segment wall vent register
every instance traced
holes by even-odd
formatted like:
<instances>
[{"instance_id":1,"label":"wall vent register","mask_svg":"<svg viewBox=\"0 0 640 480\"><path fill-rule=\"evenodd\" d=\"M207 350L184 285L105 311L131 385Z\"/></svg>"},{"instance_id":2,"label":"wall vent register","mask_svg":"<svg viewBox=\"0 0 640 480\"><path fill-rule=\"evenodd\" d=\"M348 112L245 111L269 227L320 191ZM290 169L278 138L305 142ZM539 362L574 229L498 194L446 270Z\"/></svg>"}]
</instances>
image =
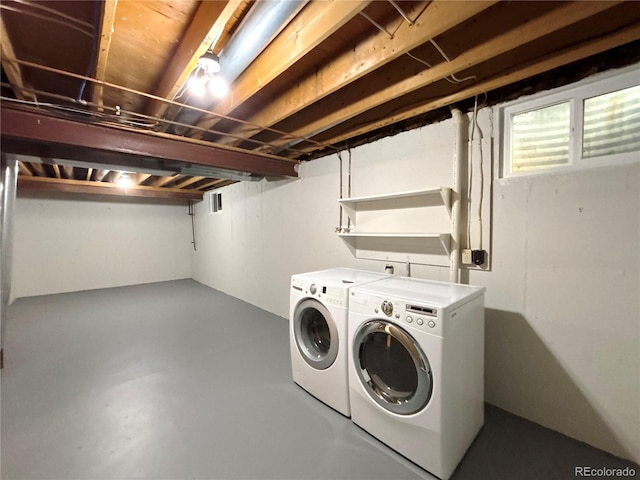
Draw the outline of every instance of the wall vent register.
<instances>
[{"instance_id":1,"label":"wall vent register","mask_svg":"<svg viewBox=\"0 0 640 480\"><path fill-rule=\"evenodd\" d=\"M222 195L221 193L211 192L210 197L209 212L213 214L214 213L218 213L222 211Z\"/></svg>"}]
</instances>

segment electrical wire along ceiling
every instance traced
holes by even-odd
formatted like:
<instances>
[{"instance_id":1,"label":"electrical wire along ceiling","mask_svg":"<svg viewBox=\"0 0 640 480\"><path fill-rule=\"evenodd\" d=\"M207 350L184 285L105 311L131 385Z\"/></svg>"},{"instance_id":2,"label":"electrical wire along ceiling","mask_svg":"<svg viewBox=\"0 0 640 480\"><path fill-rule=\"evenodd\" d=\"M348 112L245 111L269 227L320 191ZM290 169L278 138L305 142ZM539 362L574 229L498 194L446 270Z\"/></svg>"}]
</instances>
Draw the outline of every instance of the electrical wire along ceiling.
<instances>
[{"instance_id":1,"label":"electrical wire along ceiling","mask_svg":"<svg viewBox=\"0 0 640 480\"><path fill-rule=\"evenodd\" d=\"M508 87L583 61L598 63L605 52L636 61L640 31L640 10L634 2L603 1L575 2L287 0L171 1L115 0L82 2L5 0L0 4L2 61L2 153L19 155L19 188L29 188L122 194L118 179L127 178L127 195L200 199L205 191L232 183L270 177L296 177L295 164L439 119L450 106L480 99L494 103Z\"/></svg>"}]
</instances>

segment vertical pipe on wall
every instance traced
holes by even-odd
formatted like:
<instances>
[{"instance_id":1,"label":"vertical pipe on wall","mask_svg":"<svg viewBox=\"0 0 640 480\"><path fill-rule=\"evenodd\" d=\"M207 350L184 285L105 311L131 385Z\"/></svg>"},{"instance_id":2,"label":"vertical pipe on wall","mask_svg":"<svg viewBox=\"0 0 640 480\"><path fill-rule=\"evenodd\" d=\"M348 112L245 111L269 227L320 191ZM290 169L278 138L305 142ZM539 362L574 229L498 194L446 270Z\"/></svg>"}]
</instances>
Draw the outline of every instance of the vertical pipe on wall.
<instances>
[{"instance_id":1,"label":"vertical pipe on wall","mask_svg":"<svg viewBox=\"0 0 640 480\"><path fill-rule=\"evenodd\" d=\"M1 256L0 265L1 302L0 311L0 350L2 349L4 338L4 333L6 310L10 300L12 264L13 222L17 184L17 160L12 156L5 154L1 154L1 175L0 214L1 218L0 225L0 252Z\"/></svg>"},{"instance_id":2,"label":"vertical pipe on wall","mask_svg":"<svg viewBox=\"0 0 640 480\"><path fill-rule=\"evenodd\" d=\"M461 215L462 165L464 157L464 146L463 137L464 131L463 116L460 110L456 108L451 109L454 129L453 180L453 189L451 197L452 204L451 215L450 267L450 273L449 278L451 282L459 283L460 257L460 219Z\"/></svg>"}]
</instances>

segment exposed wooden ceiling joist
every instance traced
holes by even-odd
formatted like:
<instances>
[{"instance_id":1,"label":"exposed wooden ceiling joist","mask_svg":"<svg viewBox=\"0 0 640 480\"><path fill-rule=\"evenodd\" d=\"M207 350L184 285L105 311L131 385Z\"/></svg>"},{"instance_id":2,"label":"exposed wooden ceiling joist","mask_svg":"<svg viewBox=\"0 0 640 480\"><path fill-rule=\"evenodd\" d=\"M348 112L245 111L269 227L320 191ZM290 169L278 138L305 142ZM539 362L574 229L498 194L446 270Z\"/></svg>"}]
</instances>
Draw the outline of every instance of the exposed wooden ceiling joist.
<instances>
[{"instance_id":1,"label":"exposed wooden ceiling joist","mask_svg":"<svg viewBox=\"0 0 640 480\"><path fill-rule=\"evenodd\" d=\"M111 184L124 170L137 186L205 191L237 181L269 175L295 176L295 159L312 158L445 117L444 107L473 105L473 96L485 94L492 105L521 94L573 81L595 72L640 61L632 48L640 43L640 11L634 2L604 1L464 1L432 0L383 1L355 0L344 1L310 0L291 17L259 25L269 30L255 58L243 58L242 72L232 83L227 97L214 102L183 88L201 54L213 44L233 71L232 57L224 57L224 50L235 35L247 34L245 18L251 18L251 9L264 0L222 0L218 2L194 0L89 0L77 2L34 2L30 0L4 0L0 5L3 82L2 87L2 151L24 154L19 176ZM550 77L556 67L565 72L560 83ZM599 53L612 49L614 61ZM566 67L577 60L577 73ZM538 74L551 79L541 86ZM85 88L93 93L86 102Z\"/></svg>"},{"instance_id":2,"label":"exposed wooden ceiling joist","mask_svg":"<svg viewBox=\"0 0 640 480\"><path fill-rule=\"evenodd\" d=\"M622 2L616 1L607 2L580 2L563 4L558 8L521 24L516 24L511 28L481 44L475 46L450 61L445 61L430 68L425 68L421 73L393 83L386 88L376 90L363 95L362 87L328 98L324 105L328 113L319 119L315 116L309 117L308 110L297 117L296 122L303 126L290 132L299 137L313 137L360 114L387 102L389 98L398 98L453 74L458 73L504 53L615 6ZM287 146L297 144L299 140L282 139L271 143ZM370 84L380 84L384 80L372 78Z\"/></svg>"},{"instance_id":3,"label":"exposed wooden ceiling joist","mask_svg":"<svg viewBox=\"0 0 640 480\"><path fill-rule=\"evenodd\" d=\"M95 78L101 81L105 81L111 43L114 30L114 24L118 0L102 1L102 12L99 37L98 49L97 53ZM101 106L103 105L104 88L102 84L95 82L92 86L92 102Z\"/></svg>"},{"instance_id":4,"label":"exposed wooden ceiling joist","mask_svg":"<svg viewBox=\"0 0 640 480\"><path fill-rule=\"evenodd\" d=\"M180 43L170 63L166 68L154 95L172 100L195 67L200 56L202 56L221 35L229 20L242 2L238 0L231 0L227 1L207 1L201 2L195 15ZM152 116L161 116L168 106L152 100L147 109L147 113Z\"/></svg>"},{"instance_id":5,"label":"exposed wooden ceiling joist","mask_svg":"<svg viewBox=\"0 0 640 480\"><path fill-rule=\"evenodd\" d=\"M302 11L265 50L260 56L239 79L235 82L233 95L228 96L215 106L214 112L225 115L229 115L237 108L280 75L343 26L369 4L370 0L335 1L329 4L318 2L309 4ZM205 129L211 129L220 119L216 117L201 121L198 126ZM202 130L193 135L197 138L202 138Z\"/></svg>"},{"instance_id":6,"label":"exposed wooden ceiling joist","mask_svg":"<svg viewBox=\"0 0 640 480\"><path fill-rule=\"evenodd\" d=\"M22 153L30 155L63 158L72 160L102 162L105 156L112 160L116 157L125 165L134 165L144 160L152 159L163 162L189 164L263 176L287 176L296 177L295 162L270 155L266 155L190 141L183 141L165 136L144 134L132 130L100 125L88 124L32 112L23 111L4 107L1 111L1 128L4 151L8 153Z\"/></svg>"},{"instance_id":7,"label":"exposed wooden ceiling joist","mask_svg":"<svg viewBox=\"0 0 640 480\"><path fill-rule=\"evenodd\" d=\"M32 93L24 89L25 85L20 66L16 63L10 60L16 57L11 40L8 35L3 19L0 16L0 55L2 67L6 74L15 94L17 99L35 101L37 97Z\"/></svg>"},{"instance_id":8,"label":"exposed wooden ceiling joist","mask_svg":"<svg viewBox=\"0 0 640 480\"><path fill-rule=\"evenodd\" d=\"M158 188L146 186L134 185L126 187L111 182L107 183L103 182L98 183L88 181L64 179L55 179L44 177L28 177L18 176L18 188L24 189L54 191L69 193L111 195L136 197L157 198L187 200L193 200L197 201L202 200L203 192L195 190L186 190L178 188Z\"/></svg>"},{"instance_id":9,"label":"exposed wooden ceiling joist","mask_svg":"<svg viewBox=\"0 0 640 480\"><path fill-rule=\"evenodd\" d=\"M397 108L369 122L359 122L354 126L329 130L326 135L321 136L318 140L331 144L335 144L399 122L439 108L454 104L465 99L497 89L585 58L617 47L628 43L640 37L640 21L624 28L581 44L579 47L571 47L560 50L520 65L516 68L509 70L475 84L465 89L416 106L409 104L402 108ZM308 152L314 151L312 147L302 148Z\"/></svg>"},{"instance_id":10,"label":"exposed wooden ceiling joist","mask_svg":"<svg viewBox=\"0 0 640 480\"><path fill-rule=\"evenodd\" d=\"M260 125L272 126L345 87L431 39L487 9L493 5L495 1L475 2L453 2L446 0L435 0L428 5L413 25L406 23L400 24L391 41L387 33L380 31L356 45L353 49L342 52L327 65L298 83L290 90L275 98L262 110L247 118L249 122ZM251 136L259 132L245 126L234 128L231 132ZM232 137L217 139L220 143L238 143ZM323 108L326 113L332 113L331 109Z\"/></svg>"}]
</instances>

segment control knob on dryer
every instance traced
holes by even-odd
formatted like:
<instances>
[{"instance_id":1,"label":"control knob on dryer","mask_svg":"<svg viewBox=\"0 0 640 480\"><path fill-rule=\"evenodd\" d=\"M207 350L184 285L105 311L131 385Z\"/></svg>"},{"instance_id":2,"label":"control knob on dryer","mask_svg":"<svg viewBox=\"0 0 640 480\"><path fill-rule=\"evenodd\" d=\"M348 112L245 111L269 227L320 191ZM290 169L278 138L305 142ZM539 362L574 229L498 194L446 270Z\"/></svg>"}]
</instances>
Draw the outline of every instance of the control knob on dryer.
<instances>
[{"instance_id":1,"label":"control knob on dryer","mask_svg":"<svg viewBox=\"0 0 640 480\"><path fill-rule=\"evenodd\" d=\"M309 289L309 290L311 294L315 294L317 291L317 286L314 284L312 284Z\"/></svg>"},{"instance_id":2,"label":"control knob on dryer","mask_svg":"<svg viewBox=\"0 0 640 480\"><path fill-rule=\"evenodd\" d=\"M382 302L381 307L382 311L386 315L390 317L392 315L393 311L393 306L392 302L386 300Z\"/></svg>"}]
</instances>

